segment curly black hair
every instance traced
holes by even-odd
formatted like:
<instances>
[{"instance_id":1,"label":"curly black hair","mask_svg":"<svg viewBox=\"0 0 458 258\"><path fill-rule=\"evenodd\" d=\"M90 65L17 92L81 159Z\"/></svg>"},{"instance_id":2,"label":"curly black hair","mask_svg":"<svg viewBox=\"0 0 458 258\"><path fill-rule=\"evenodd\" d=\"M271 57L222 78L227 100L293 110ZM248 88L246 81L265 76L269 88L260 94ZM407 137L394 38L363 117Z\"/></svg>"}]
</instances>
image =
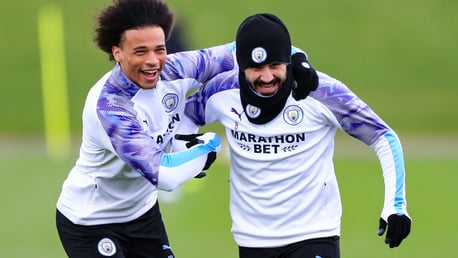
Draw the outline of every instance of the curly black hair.
<instances>
[{"instance_id":1,"label":"curly black hair","mask_svg":"<svg viewBox=\"0 0 458 258\"><path fill-rule=\"evenodd\" d=\"M162 0L114 0L112 5L108 6L100 12L98 19L98 26L95 30L94 43L103 51L108 54L110 60L114 60L114 58L111 51L113 46L119 46L121 42L122 36L125 31L131 29L139 28L147 26L160 26L164 32L166 40L168 39L174 26L175 18L173 13L167 4Z\"/></svg>"}]
</instances>

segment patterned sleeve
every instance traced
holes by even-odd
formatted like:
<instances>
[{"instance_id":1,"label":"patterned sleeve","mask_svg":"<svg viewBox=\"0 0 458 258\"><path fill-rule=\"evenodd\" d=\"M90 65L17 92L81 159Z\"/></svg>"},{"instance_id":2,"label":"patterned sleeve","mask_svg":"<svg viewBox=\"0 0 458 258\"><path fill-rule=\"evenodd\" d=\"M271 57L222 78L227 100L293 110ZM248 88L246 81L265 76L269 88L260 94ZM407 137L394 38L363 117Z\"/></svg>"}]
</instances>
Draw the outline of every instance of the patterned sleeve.
<instances>
[{"instance_id":1,"label":"patterned sleeve","mask_svg":"<svg viewBox=\"0 0 458 258\"><path fill-rule=\"evenodd\" d=\"M200 50L189 51L174 53L167 56L166 64L161 74L161 78L165 80L173 80L187 78L192 78L202 83L222 72L233 69L235 65L235 43L231 43L222 45Z\"/></svg>"},{"instance_id":2,"label":"patterned sleeve","mask_svg":"<svg viewBox=\"0 0 458 258\"><path fill-rule=\"evenodd\" d=\"M365 103L359 98L342 83L322 73L319 73L320 83L318 89L310 95L318 100L322 103L332 112L339 122L340 127L348 134L361 141L375 150L381 165L384 179L385 190L384 205L381 217L386 220L389 215L394 214L404 214L408 216L406 208L407 204L405 190L405 169L404 160L401 143L396 133Z\"/></svg>"},{"instance_id":3,"label":"patterned sleeve","mask_svg":"<svg viewBox=\"0 0 458 258\"><path fill-rule=\"evenodd\" d=\"M238 70L232 70L219 74L212 79L207 82L188 98L186 105L185 112L186 116L195 124L199 126L202 126L206 124L215 122L215 118L210 119L206 117L206 105L209 98L216 93L236 87L238 87Z\"/></svg>"},{"instance_id":4,"label":"patterned sleeve","mask_svg":"<svg viewBox=\"0 0 458 258\"><path fill-rule=\"evenodd\" d=\"M158 169L160 165L161 158L163 154L158 145L146 134L136 118L136 113L133 107L133 103L128 95L133 93L125 92L107 82L100 95L97 105L97 115L109 138L116 153L119 157L133 168L139 172L154 185L157 185L158 175Z\"/></svg>"},{"instance_id":5,"label":"patterned sleeve","mask_svg":"<svg viewBox=\"0 0 458 258\"><path fill-rule=\"evenodd\" d=\"M322 73L319 73L319 79L320 81L318 89L310 94L310 96L318 100L330 110L338 120L341 127L346 133L360 140L370 146L382 135L389 131L390 129L386 123L365 103L354 94L349 88L339 81L332 78Z\"/></svg>"}]
</instances>

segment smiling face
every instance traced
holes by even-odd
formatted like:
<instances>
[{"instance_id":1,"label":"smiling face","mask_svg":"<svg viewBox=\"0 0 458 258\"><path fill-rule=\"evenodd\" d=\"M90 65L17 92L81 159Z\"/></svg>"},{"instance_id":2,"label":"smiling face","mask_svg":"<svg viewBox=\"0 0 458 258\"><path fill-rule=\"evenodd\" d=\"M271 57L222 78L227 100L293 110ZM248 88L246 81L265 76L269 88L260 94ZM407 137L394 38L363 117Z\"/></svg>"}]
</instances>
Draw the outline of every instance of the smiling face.
<instances>
[{"instance_id":1,"label":"smiling face","mask_svg":"<svg viewBox=\"0 0 458 258\"><path fill-rule=\"evenodd\" d=\"M165 63L167 54L166 49L164 30L158 26L149 26L135 29L131 29L127 30L123 33L120 45L112 47L112 53L115 59L120 65L122 70L126 76L140 87L146 89L154 88L159 80L162 69Z\"/></svg>"},{"instance_id":2,"label":"smiling face","mask_svg":"<svg viewBox=\"0 0 458 258\"><path fill-rule=\"evenodd\" d=\"M257 67L249 67L245 69L245 77L248 82L255 90L259 95L266 96L271 96L275 94L279 89L286 79L287 73L287 66L285 63L277 62L272 63L268 64Z\"/></svg>"}]
</instances>

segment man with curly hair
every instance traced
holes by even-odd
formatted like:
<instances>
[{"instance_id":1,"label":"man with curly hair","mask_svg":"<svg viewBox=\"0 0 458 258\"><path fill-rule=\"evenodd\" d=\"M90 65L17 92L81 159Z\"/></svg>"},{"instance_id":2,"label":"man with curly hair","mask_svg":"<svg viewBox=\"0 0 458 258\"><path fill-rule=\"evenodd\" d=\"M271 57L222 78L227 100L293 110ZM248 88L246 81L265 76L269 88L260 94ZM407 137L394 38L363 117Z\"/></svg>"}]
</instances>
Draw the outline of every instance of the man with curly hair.
<instances>
[{"instance_id":1,"label":"man with curly hair","mask_svg":"<svg viewBox=\"0 0 458 258\"><path fill-rule=\"evenodd\" d=\"M210 166L220 148L220 140L217 134L211 133L181 137L182 142L189 141L186 147L174 152L168 151L184 118L183 114L187 92L219 73L234 68L233 45L229 44L202 50L176 54L167 57L166 42L174 25L174 16L166 3L160 0L115 0L113 4L102 10L98 18L98 26L95 31L95 44L116 63L113 69L101 77L89 91L83 110L83 132L79 158L63 184L61 193L57 201L56 222L60 239L68 256L77 258L106 257L143 257L170 258L174 257L162 219L157 198L159 190L171 191L187 181L199 175Z\"/></svg>"}]
</instances>

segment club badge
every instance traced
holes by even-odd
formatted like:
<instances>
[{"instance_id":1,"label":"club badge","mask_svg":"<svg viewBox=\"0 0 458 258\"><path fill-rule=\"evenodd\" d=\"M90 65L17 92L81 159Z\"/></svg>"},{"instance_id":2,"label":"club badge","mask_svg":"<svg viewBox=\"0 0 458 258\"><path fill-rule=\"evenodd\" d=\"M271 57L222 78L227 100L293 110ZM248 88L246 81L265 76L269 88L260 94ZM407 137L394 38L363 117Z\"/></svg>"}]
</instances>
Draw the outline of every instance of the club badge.
<instances>
[{"instance_id":1,"label":"club badge","mask_svg":"<svg viewBox=\"0 0 458 258\"><path fill-rule=\"evenodd\" d=\"M113 256L115 253L116 255L116 247L114 243L111 239L107 238L104 238L100 240L98 244L98 250L101 255L108 257Z\"/></svg>"},{"instance_id":2,"label":"club badge","mask_svg":"<svg viewBox=\"0 0 458 258\"><path fill-rule=\"evenodd\" d=\"M258 64L261 63L266 60L267 56L267 53L265 49L261 47L257 47L253 49L251 54L253 62L258 63Z\"/></svg>"},{"instance_id":3,"label":"club badge","mask_svg":"<svg viewBox=\"0 0 458 258\"><path fill-rule=\"evenodd\" d=\"M257 107L253 106L249 104L248 104L245 109L246 109L245 111L248 117L249 116L251 118L255 118L259 117L260 113L261 115L261 110Z\"/></svg>"},{"instance_id":4,"label":"club badge","mask_svg":"<svg viewBox=\"0 0 458 258\"><path fill-rule=\"evenodd\" d=\"M304 115L303 116L303 111L299 106L294 105L286 107L283 113L283 117L284 121L290 125L296 125L300 123L301 123L302 120Z\"/></svg>"},{"instance_id":5,"label":"club badge","mask_svg":"<svg viewBox=\"0 0 458 258\"><path fill-rule=\"evenodd\" d=\"M178 104L178 95L174 93L169 93L165 95L162 100L162 103L164 107L166 112L169 113L173 111L177 108Z\"/></svg>"}]
</instances>

